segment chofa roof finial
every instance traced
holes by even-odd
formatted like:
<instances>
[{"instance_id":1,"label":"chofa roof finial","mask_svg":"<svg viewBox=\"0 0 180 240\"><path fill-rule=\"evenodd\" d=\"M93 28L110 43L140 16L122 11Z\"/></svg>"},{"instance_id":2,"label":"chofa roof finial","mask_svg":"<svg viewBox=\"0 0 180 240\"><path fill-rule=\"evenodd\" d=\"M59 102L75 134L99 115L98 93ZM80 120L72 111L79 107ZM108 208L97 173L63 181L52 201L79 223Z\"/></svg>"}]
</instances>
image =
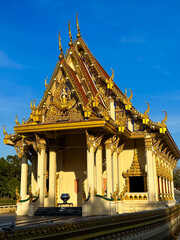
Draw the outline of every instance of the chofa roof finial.
<instances>
[{"instance_id":1,"label":"chofa roof finial","mask_svg":"<svg viewBox=\"0 0 180 240\"><path fill-rule=\"evenodd\" d=\"M68 23L69 34L70 42L69 41L69 46L72 46L73 45L73 41L72 36L70 24L70 19Z\"/></svg>"},{"instance_id":2,"label":"chofa roof finial","mask_svg":"<svg viewBox=\"0 0 180 240\"><path fill-rule=\"evenodd\" d=\"M81 37L80 29L78 20L78 16L76 12L76 22L78 34L77 32L77 38Z\"/></svg>"},{"instance_id":3,"label":"chofa roof finial","mask_svg":"<svg viewBox=\"0 0 180 240\"><path fill-rule=\"evenodd\" d=\"M161 123L162 127L168 127L166 126L167 120L167 113L164 109L163 111L165 112L165 117L162 121Z\"/></svg>"},{"instance_id":4,"label":"chofa roof finial","mask_svg":"<svg viewBox=\"0 0 180 240\"><path fill-rule=\"evenodd\" d=\"M60 52L59 59L63 59L64 58L63 49L61 44L60 31L58 35L59 41L59 48Z\"/></svg>"}]
</instances>

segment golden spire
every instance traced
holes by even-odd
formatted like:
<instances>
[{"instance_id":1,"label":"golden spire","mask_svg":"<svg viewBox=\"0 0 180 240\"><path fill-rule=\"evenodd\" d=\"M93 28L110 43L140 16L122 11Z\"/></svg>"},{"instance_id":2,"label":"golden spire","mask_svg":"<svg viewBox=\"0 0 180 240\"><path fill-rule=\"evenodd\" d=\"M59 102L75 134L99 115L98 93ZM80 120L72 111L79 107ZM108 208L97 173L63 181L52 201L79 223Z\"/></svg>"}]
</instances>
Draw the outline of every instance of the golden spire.
<instances>
[{"instance_id":1,"label":"golden spire","mask_svg":"<svg viewBox=\"0 0 180 240\"><path fill-rule=\"evenodd\" d=\"M20 124L17 119L18 114L17 116L16 114L15 121L16 125L20 125Z\"/></svg>"},{"instance_id":2,"label":"golden spire","mask_svg":"<svg viewBox=\"0 0 180 240\"><path fill-rule=\"evenodd\" d=\"M45 80L45 87L47 88L48 87L47 80L48 77L46 77Z\"/></svg>"},{"instance_id":3,"label":"golden spire","mask_svg":"<svg viewBox=\"0 0 180 240\"><path fill-rule=\"evenodd\" d=\"M167 113L164 109L165 114L165 118L163 119L161 123L162 127L166 127L166 124L164 123L167 123Z\"/></svg>"},{"instance_id":4,"label":"golden spire","mask_svg":"<svg viewBox=\"0 0 180 240\"><path fill-rule=\"evenodd\" d=\"M59 49L61 53L60 52L59 59L63 59L64 58L63 49L61 44L60 31L58 35L59 41Z\"/></svg>"},{"instance_id":5,"label":"golden spire","mask_svg":"<svg viewBox=\"0 0 180 240\"><path fill-rule=\"evenodd\" d=\"M144 113L145 118L149 118L149 113L150 109L149 104L150 103L146 102L147 106L147 109Z\"/></svg>"},{"instance_id":6,"label":"golden spire","mask_svg":"<svg viewBox=\"0 0 180 240\"><path fill-rule=\"evenodd\" d=\"M78 34L77 32L77 38L81 37L79 24L78 20L78 16L76 12L76 22Z\"/></svg>"},{"instance_id":7,"label":"golden spire","mask_svg":"<svg viewBox=\"0 0 180 240\"><path fill-rule=\"evenodd\" d=\"M69 33L70 43L69 41L69 46L72 46L73 44L72 36L71 32L70 21L69 19L68 25Z\"/></svg>"}]
</instances>

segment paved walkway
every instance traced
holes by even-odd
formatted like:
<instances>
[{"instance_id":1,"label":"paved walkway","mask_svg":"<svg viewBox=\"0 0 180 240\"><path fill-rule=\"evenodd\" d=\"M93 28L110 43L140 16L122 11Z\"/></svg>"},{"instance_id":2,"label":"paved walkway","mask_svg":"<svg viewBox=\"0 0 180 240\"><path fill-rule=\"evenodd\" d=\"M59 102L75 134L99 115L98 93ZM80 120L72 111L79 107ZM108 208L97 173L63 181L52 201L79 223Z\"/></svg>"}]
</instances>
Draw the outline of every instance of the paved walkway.
<instances>
[{"instance_id":1,"label":"paved walkway","mask_svg":"<svg viewBox=\"0 0 180 240\"><path fill-rule=\"evenodd\" d=\"M16 216L16 214L1 214L0 217L0 231L1 231L5 230L2 228L7 228L11 226L17 228L21 228L27 226L32 226L41 224L45 225L46 224L56 223L65 222L70 222L79 220L84 218L80 216L72 216L74 217L66 216L45 216L47 217L35 216L30 217L28 216Z\"/></svg>"}]
</instances>

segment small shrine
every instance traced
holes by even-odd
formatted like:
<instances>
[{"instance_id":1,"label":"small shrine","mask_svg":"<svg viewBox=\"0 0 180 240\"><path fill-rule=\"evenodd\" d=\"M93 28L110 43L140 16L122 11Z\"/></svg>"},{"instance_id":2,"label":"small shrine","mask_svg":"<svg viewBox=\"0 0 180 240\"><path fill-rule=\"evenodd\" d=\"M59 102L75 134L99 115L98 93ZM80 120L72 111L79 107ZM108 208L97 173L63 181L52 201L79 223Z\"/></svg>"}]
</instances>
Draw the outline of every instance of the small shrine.
<instances>
[{"instance_id":1,"label":"small shrine","mask_svg":"<svg viewBox=\"0 0 180 240\"><path fill-rule=\"evenodd\" d=\"M147 102L147 110L141 114L133 105L133 91L123 93L116 84L115 74L113 70L110 77L94 56L81 36L79 24L77 18L77 38L73 41L69 22L69 50L64 54L59 33L59 45L60 55L50 80L45 79L45 90L43 98L36 107L36 99L30 103L31 113L27 121L24 120L20 123L16 115L14 133L8 134L4 128L4 143L13 146L22 160L21 167L21 182L20 193L17 192L18 199L17 210L17 215L33 215L38 208L57 207L63 204L61 196L69 196L73 207L81 207L83 216L93 215L114 214L154 209L175 204L173 178L173 171L180 157L180 152L167 128L167 113L162 121L154 122L149 117L150 106ZM28 159L32 164L31 185L28 192Z\"/></svg>"}]
</instances>

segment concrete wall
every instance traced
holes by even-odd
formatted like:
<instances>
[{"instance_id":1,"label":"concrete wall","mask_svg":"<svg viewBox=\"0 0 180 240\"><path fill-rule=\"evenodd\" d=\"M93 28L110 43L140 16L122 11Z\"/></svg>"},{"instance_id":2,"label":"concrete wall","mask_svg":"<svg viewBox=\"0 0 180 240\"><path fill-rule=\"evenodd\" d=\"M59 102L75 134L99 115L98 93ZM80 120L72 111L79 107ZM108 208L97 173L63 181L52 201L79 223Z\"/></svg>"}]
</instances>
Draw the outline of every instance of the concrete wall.
<instances>
[{"instance_id":1,"label":"concrete wall","mask_svg":"<svg viewBox=\"0 0 180 240\"><path fill-rule=\"evenodd\" d=\"M0 206L0 214L9 213L15 213L17 208L17 206L15 205L8 205L4 206Z\"/></svg>"}]
</instances>

